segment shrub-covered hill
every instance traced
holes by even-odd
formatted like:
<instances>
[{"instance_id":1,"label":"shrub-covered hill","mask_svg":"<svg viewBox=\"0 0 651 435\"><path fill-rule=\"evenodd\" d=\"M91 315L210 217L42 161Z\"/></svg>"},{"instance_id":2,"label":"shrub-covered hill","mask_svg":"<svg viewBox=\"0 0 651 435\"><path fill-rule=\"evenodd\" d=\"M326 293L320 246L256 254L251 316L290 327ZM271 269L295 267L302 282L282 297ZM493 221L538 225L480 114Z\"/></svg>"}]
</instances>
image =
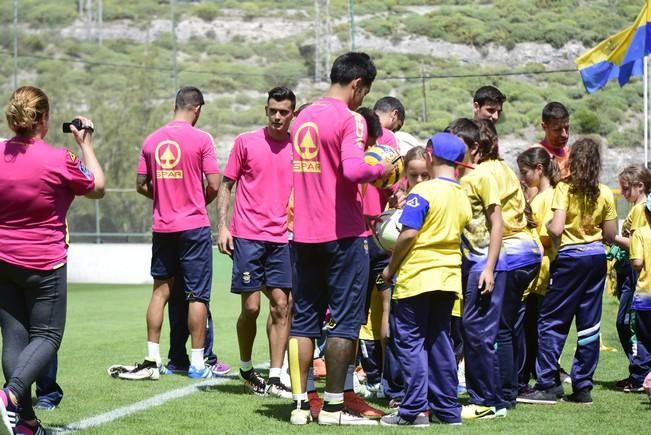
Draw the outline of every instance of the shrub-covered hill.
<instances>
[{"instance_id":1,"label":"shrub-covered hill","mask_svg":"<svg viewBox=\"0 0 651 435\"><path fill-rule=\"evenodd\" d=\"M52 126L49 138L52 143L73 145L71 139L60 133L58 125L78 113L88 114L95 120L99 158L104 162L113 187L132 187L135 164L142 138L170 117L175 87L193 83L206 92L208 101L200 121L201 127L211 132L217 140L220 162L223 166L235 134L254 128L265 122L263 107L267 89L280 84L293 87L301 104L322 94L325 84L314 83L316 12L313 1L236 1L104 0L100 21L99 1L19 0L18 5L18 32L13 32L13 1L0 2L0 101L6 102L13 88L15 70L17 85L34 84L43 88L52 99ZM481 84L496 84L508 97L504 118L498 125L506 155L540 138L540 112L546 101L561 101L571 110L573 134L599 134L612 151L607 160L606 182L615 183L614 175L626 161L641 161L643 94L640 78L621 89L615 82L593 95L587 95L574 68L575 57L599 41L631 24L642 7L642 0L455 0L423 1L415 0L331 0L329 11L331 35L322 41L331 47L331 59L353 46L372 55L380 73L367 100L369 105L386 93L402 98L408 113L404 129L422 138L443 127L453 118L469 115L472 94ZM111 215L126 216L122 219L105 217L107 230L140 231L149 228L148 204L134 198L135 203L121 199L110 205ZM14 69L14 35L19 46ZM0 136L10 135L6 125L0 125Z\"/></svg>"}]
</instances>

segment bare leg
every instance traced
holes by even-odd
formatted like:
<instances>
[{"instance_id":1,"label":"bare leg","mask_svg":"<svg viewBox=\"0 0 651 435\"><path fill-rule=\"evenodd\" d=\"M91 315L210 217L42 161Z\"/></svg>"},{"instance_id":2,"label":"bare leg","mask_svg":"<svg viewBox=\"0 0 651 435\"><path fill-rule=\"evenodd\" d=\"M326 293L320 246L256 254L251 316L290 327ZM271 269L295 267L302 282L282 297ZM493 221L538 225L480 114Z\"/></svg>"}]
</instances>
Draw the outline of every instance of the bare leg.
<instances>
[{"instance_id":1,"label":"bare leg","mask_svg":"<svg viewBox=\"0 0 651 435\"><path fill-rule=\"evenodd\" d=\"M256 322L260 311L260 291L241 293L241 312L237 322L237 335L241 361L250 361L252 356L252 350L257 331L257 326Z\"/></svg>"},{"instance_id":2,"label":"bare leg","mask_svg":"<svg viewBox=\"0 0 651 435\"><path fill-rule=\"evenodd\" d=\"M281 368L284 360L284 355L287 345L290 326L290 320L291 303L289 290L276 288L264 290L265 294L269 299L270 307L269 317L271 321L267 323L267 330L269 342L270 354L270 368Z\"/></svg>"},{"instance_id":3,"label":"bare leg","mask_svg":"<svg viewBox=\"0 0 651 435\"><path fill-rule=\"evenodd\" d=\"M195 300L189 302L188 309L188 328L191 338L191 344L193 349L204 349L205 341L207 318L207 307L206 302Z\"/></svg>"},{"instance_id":4,"label":"bare leg","mask_svg":"<svg viewBox=\"0 0 651 435\"><path fill-rule=\"evenodd\" d=\"M154 279L152 296L148 307L146 316L147 326L147 333L148 341L155 343L159 343L164 316L164 309L169 299L174 279L171 278L167 280L162 280Z\"/></svg>"},{"instance_id":5,"label":"bare leg","mask_svg":"<svg viewBox=\"0 0 651 435\"><path fill-rule=\"evenodd\" d=\"M327 374L325 391L332 393L339 393L343 392L348 367L355 359L357 341L346 338L338 337L328 337L325 350L325 361Z\"/></svg>"}]
</instances>

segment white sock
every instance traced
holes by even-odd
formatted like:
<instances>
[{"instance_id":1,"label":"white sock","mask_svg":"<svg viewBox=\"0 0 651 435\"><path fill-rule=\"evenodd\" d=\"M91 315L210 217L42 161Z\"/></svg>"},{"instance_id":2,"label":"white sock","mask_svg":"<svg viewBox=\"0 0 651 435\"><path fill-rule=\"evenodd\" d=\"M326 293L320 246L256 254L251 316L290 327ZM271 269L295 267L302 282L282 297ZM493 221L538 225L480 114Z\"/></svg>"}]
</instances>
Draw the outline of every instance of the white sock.
<instances>
[{"instance_id":1,"label":"white sock","mask_svg":"<svg viewBox=\"0 0 651 435\"><path fill-rule=\"evenodd\" d=\"M247 361L244 361L240 360L240 368L245 372L250 370L253 368L251 360Z\"/></svg>"},{"instance_id":2,"label":"white sock","mask_svg":"<svg viewBox=\"0 0 651 435\"><path fill-rule=\"evenodd\" d=\"M205 365L204 362L204 348L196 349L193 348L191 351L191 366L192 366L198 369L203 369Z\"/></svg>"},{"instance_id":3,"label":"white sock","mask_svg":"<svg viewBox=\"0 0 651 435\"><path fill-rule=\"evenodd\" d=\"M352 391L354 390L354 386L353 375L355 367L353 365L349 365L347 371L346 377L345 380L344 391Z\"/></svg>"},{"instance_id":4,"label":"white sock","mask_svg":"<svg viewBox=\"0 0 651 435\"><path fill-rule=\"evenodd\" d=\"M269 378L280 378L280 377L282 370L281 368L270 368L269 371Z\"/></svg>"},{"instance_id":5,"label":"white sock","mask_svg":"<svg viewBox=\"0 0 651 435\"><path fill-rule=\"evenodd\" d=\"M161 365L162 364L160 354L160 348L159 343L156 343L148 341L147 343L148 353L148 357L149 359L153 359L157 364L157 365Z\"/></svg>"},{"instance_id":6,"label":"white sock","mask_svg":"<svg viewBox=\"0 0 651 435\"><path fill-rule=\"evenodd\" d=\"M285 351L284 356L282 367L283 370L288 370L289 365L288 360L288 353L289 352Z\"/></svg>"},{"instance_id":7,"label":"white sock","mask_svg":"<svg viewBox=\"0 0 651 435\"><path fill-rule=\"evenodd\" d=\"M344 402L344 394L343 392L339 393L331 393L326 391L325 393L324 391L324 402L326 402L332 404L340 404Z\"/></svg>"}]
</instances>

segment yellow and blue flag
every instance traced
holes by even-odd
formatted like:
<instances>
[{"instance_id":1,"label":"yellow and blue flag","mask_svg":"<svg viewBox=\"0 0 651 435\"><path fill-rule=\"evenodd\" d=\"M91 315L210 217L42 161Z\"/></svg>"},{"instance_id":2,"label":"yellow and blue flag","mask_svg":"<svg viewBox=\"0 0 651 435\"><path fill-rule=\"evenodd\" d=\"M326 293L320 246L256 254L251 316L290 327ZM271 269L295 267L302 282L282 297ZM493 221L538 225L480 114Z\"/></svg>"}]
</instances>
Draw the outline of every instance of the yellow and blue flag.
<instances>
[{"instance_id":1,"label":"yellow and blue flag","mask_svg":"<svg viewBox=\"0 0 651 435\"><path fill-rule=\"evenodd\" d=\"M608 81L617 78L620 86L624 86L629 80L631 76L643 76L644 59L651 51L651 1L647 0L642 10L632 26L610 37L576 59L576 63L582 78L585 87L588 93L592 93L604 87Z\"/></svg>"}]
</instances>

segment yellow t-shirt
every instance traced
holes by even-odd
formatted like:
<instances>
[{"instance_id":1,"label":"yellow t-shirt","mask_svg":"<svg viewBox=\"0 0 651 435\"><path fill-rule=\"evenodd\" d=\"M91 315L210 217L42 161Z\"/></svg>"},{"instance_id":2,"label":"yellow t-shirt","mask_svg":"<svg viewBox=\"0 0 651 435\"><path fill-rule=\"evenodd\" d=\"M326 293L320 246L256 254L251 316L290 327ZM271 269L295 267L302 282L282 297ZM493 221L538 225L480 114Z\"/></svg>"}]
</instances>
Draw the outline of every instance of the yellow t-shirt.
<instances>
[{"instance_id":1,"label":"yellow t-shirt","mask_svg":"<svg viewBox=\"0 0 651 435\"><path fill-rule=\"evenodd\" d=\"M630 245L630 259L642 260L643 264L642 269L638 276L634 298L632 305L632 309L642 309L647 310L651 309L651 228L647 225L637 228L633 234Z\"/></svg>"},{"instance_id":2,"label":"yellow t-shirt","mask_svg":"<svg viewBox=\"0 0 651 435\"><path fill-rule=\"evenodd\" d=\"M629 211L622 225L622 235L626 237L630 237L634 232L637 229L643 226L647 225L645 214L645 209L646 203L642 202L633 206Z\"/></svg>"},{"instance_id":3,"label":"yellow t-shirt","mask_svg":"<svg viewBox=\"0 0 651 435\"><path fill-rule=\"evenodd\" d=\"M472 216L469 224L463 231L462 247L466 257L470 257L471 254L485 256L488 254L488 248L490 240L490 232L486 216L486 210L492 205L497 205L501 207L500 192L497 182L493 177L490 162L483 162L475 167L475 169L468 171L460 181L468 197L471 206Z\"/></svg>"},{"instance_id":4,"label":"yellow t-shirt","mask_svg":"<svg viewBox=\"0 0 651 435\"><path fill-rule=\"evenodd\" d=\"M550 237L545 224L552 218L553 214L551 207L554 189L550 187L533 198L531 202L531 206L533 218L536 223L536 231L539 238L541 239ZM531 293L542 295L546 293L550 275L550 265L556 255L556 250L553 245L547 248L543 247L543 255L539 274L531 284L528 290Z\"/></svg>"},{"instance_id":5,"label":"yellow t-shirt","mask_svg":"<svg viewBox=\"0 0 651 435\"><path fill-rule=\"evenodd\" d=\"M527 225L526 217L524 213L526 201L520 182L516 174L501 160L490 160L478 165L484 167L491 175L497 184L502 211L504 226L503 239L507 239L513 235L524 231Z\"/></svg>"},{"instance_id":6,"label":"yellow t-shirt","mask_svg":"<svg viewBox=\"0 0 651 435\"><path fill-rule=\"evenodd\" d=\"M417 184L409 193L400 221L404 226L419 230L416 240L402 262L396 276L396 283L393 294L393 299L402 299L437 290L455 292L458 296L461 292L461 255L459 241L462 230L468 223L472 215L469 201L460 185L454 180L438 178Z\"/></svg>"},{"instance_id":7,"label":"yellow t-shirt","mask_svg":"<svg viewBox=\"0 0 651 435\"><path fill-rule=\"evenodd\" d=\"M630 260L638 259L643 261L643 266L638 276L636 288L638 292L651 294L651 228L648 226L644 226L637 229L632 235L630 247Z\"/></svg>"},{"instance_id":8,"label":"yellow t-shirt","mask_svg":"<svg viewBox=\"0 0 651 435\"><path fill-rule=\"evenodd\" d=\"M569 184L561 181L555 188L551 206L552 210L565 210L566 214L565 225L561 237L559 247L568 245L589 243L602 240L602 230L601 226L603 222L617 219L617 214L613 194L610 188L599 183L600 193L595 203L587 209L584 205L584 194L569 193Z\"/></svg>"},{"instance_id":9,"label":"yellow t-shirt","mask_svg":"<svg viewBox=\"0 0 651 435\"><path fill-rule=\"evenodd\" d=\"M382 308L382 299L379 291L374 287L371 291L369 312L366 324L361 326L360 331L359 338L363 340L368 340L373 341L381 339L381 326L383 309Z\"/></svg>"}]
</instances>

